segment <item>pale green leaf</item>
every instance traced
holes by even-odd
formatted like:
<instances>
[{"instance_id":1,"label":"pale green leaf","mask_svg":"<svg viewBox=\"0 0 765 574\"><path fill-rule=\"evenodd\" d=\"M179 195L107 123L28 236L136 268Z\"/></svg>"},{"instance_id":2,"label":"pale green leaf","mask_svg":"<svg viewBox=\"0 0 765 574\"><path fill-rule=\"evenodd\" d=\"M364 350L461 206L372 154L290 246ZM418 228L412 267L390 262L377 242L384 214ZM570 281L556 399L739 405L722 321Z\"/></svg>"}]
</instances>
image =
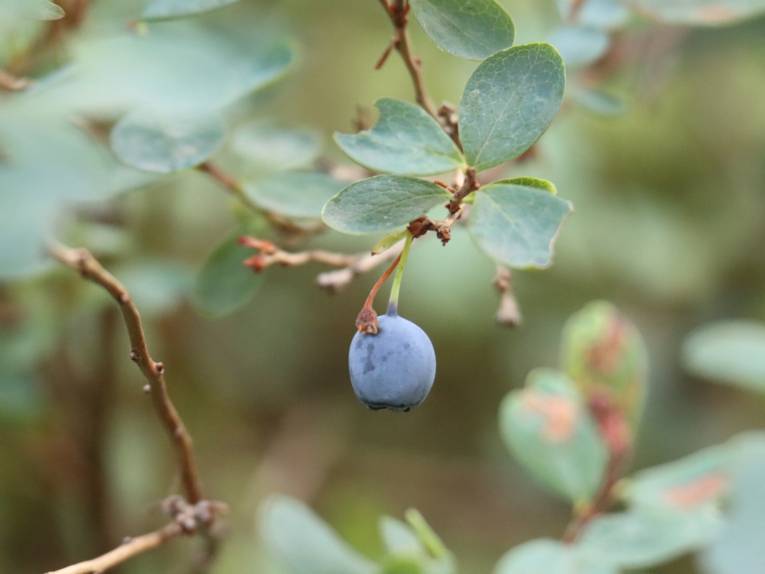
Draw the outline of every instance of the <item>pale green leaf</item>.
<instances>
[{"instance_id":1,"label":"pale green leaf","mask_svg":"<svg viewBox=\"0 0 765 574\"><path fill-rule=\"evenodd\" d=\"M296 128L284 128L265 121L256 121L244 125L237 129L232 138L232 150L244 159L254 168L259 171L275 171L302 168L309 166L320 154L322 143L320 134L312 130Z\"/></svg>"},{"instance_id":2,"label":"pale green leaf","mask_svg":"<svg viewBox=\"0 0 765 574\"><path fill-rule=\"evenodd\" d=\"M267 178L245 186L245 192L249 198L265 209L290 217L303 218L317 218L321 216L322 209L326 202L341 191L346 184L324 173L310 172L281 172Z\"/></svg>"},{"instance_id":3,"label":"pale green leaf","mask_svg":"<svg viewBox=\"0 0 765 574\"><path fill-rule=\"evenodd\" d=\"M576 22L581 25L593 27L605 30L611 30L619 28L625 25L628 21L630 17L630 11L626 5L620 0L587 0L579 8L576 18ZM559 0L557 2L562 18L567 21L571 18L572 9L575 4L574 0Z\"/></svg>"},{"instance_id":4,"label":"pale green leaf","mask_svg":"<svg viewBox=\"0 0 765 574\"><path fill-rule=\"evenodd\" d=\"M335 532L300 501L283 496L273 496L262 505L259 515L260 533L270 553L286 570L286 574L371 574L377 571L375 565L354 550L337 536Z\"/></svg>"},{"instance_id":5,"label":"pale green leaf","mask_svg":"<svg viewBox=\"0 0 765 574\"><path fill-rule=\"evenodd\" d=\"M135 260L115 269L115 274L126 287L142 312L148 314L161 314L171 311L183 302L190 293L193 285L193 273L188 265L178 261L153 259L151 260Z\"/></svg>"},{"instance_id":6,"label":"pale green leaf","mask_svg":"<svg viewBox=\"0 0 765 574\"><path fill-rule=\"evenodd\" d=\"M500 431L506 445L527 470L539 481L553 491L577 504L588 502L600 485L607 460L607 453L596 426L572 382L562 373L545 369L540 369L531 373L524 389L509 393L502 402L500 408Z\"/></svg>"},{"instance_id":7,"label":"pale green leaf","mask_svg":"<svg viewBox=\"0 0 765 574\"><path fill-rule=\"evenodd\" d=\"M617 569L600 561L584 556L574 545L567 545L555 540L547 539L539 539L527 542L512 549L503 556L495 568L494 574L619 574Z\"/></svg>"},{"instance_id":8,"label":"pale green leaf","mask_svg":"<svg viewBox=\"0 0 765 574\"><path fill-rule=\"evenodd\" d=\"M440 203L447 203L452 197L447 191L433 183L416 179L397 176L377 176L351 184L334 197L325 205L322 216L326 224L338 231L350 234L365 234L390 232L407 224Z\"/></svg>"},{"instance_id":9,"label":"pale green leaf","mask_svg":"<svg viewBox=\"0 0 765 574\"><path fill-rule=\"evenodd\" d=\"M498 3L493 0L411 0L410 2L418 21L425 31L441 49L454 55L468 59L481 60L501 50L512 46L515 31L512 19Z\"/></svg>"},{"instance_id":10,"label":"pale green leaf","mask_svg":"<svg viewBox=\"0 0 765 574\"><path fill-rule=\"evenodd\" d=\"M581 551L586 554L619 568L630 569L639 569L648 568L672 560L702 547L714 539L722 526L722 519L718 509L711 507L704 507L691 512L681 513L650 511L634 511L605 515L597 518L590 523L578 542Z\"/></svg>"},{"instance_id":11,"label":"pale green leaf","mask_svg":"<svg viewBox=\"0 0 765 574\"><path fill-rule=\"evenodd\" d=\"M263 280L263 276L255 273L244 265L244 261L254 253L238 243L240 233L236 233L219 245L210 255L198 274L193 294L193 301L196 307L206 314L214 317L219 317L232 313L249 302L258 290Z\"/></svg>"},{"instance_id":12,"label":"pale green leaf","mask_svg":"<svg viewBox=\"0 0 765 574\"><path fill-rule=\"evenodd\" d=\"M404 229L392 232L380 239L373 247L371 251L372 254L378 254L385 251L406 237L408 230Z\"/></svg>"},{"instance_id":13,"label":"pale green leaf","mask_svg":"<svg viewBox=\"0 0 765 574\"><path fill-rule=\"evenodd\" d=\"M751 321L726 321L703 327L691 334L684 344L683 357L686 368L692 373L710 380L727 383L750 390L765 392L765 324Z\"/></svg>"},{"instance_id":14,"label":"pale green leaf","mask_svg":"<svg viewBox=\"0 0 765 574\"><path fill-rule=\"evenodd\" d=\"M418 538L408 525L400 521L390 517L384 516L380 521L380 531L386 550L389 554L400 555L407 555L416 556L422 553L424 549Z\"/></svg>"},{"instance_id":15,"label":"pale green leaf","mask_svg":"<svg viewBox=\"0 0 765 574\"><path fill-rule=\"evenodd\" d=\"M486 253L499 262L517 268L544 268L551 265L554 243L564 219L572 210L571 204L544 189L511 183L499 183L487 186L476 192L476 198L469 222L469 229L476 242Z\"/></svg>"},{"instance_id":16,"label":"pale green leaf","mask_svg":"<svg viewBox=\"0 0 765 574\"><path fill-rule=\"evenodd\" d=\"M171 115L143 110L128 114L122 118L112 130L110 138L111 147L119 159L127 165L153 173L171 173L196 166L207 160L222 144L225 134L225 128L222 118L217 114Z\"/></svg>"},{"instance_id":17,"label":"pale green leaf","mask_svg":"<svg viewBox=\"0 0 765 574\"><path fill-rule=\"evenodd\" d=\"M547 40L555 46L569 69L587 66L595 62L605 54L608 49L610 41L608 35L600 29L578 25L564 25L555 30Z\"/></svg>"},{"instance_id":18,"label":"pale green leaf","mask_svg":"<svg viewBox=\"0 0 765 574\"><path fill-rule=\"evenodd\" d=\"M152 0L143 11L142 16L143 20L153 20L178 18L203 13L230 5L240 0Z\"/></svg>"},{"instance_id":19,"label":"pale green leaf","mask_svg":"<svg viewBox=\"0 0 765 574\"><path fill-rule=\"evenodd\" d=\"M562 59L555 49L547 44L529 44L508 49L491 56L476 69L466 85L460 106L460 134L466 156L469 164L478 170L484 170L519 156L535 143L548 127L561 105L565 84L565 73Z\"/></svg>"},{"instance_id":20,"label":"pale green leaf","mask_svg":"<svg viewBox=\"0 0 765 574\"><path fill-rule=\"evenodd\" d=\"M688 25L703 25L710 26L731 24L749 18L757 16L765 11L765 0L636 0L630 3L638 12L669 24Z\"/></svg>"},{"instance_id":21,"label":"pale green leaf","mask_svg":"<svg viewBox=\"0 0 765 574\"><path fill-rule=\"evenodd\" d=\"M593 113L607 117L613 117L622 115L628 110L624 100L601 90L584 88L575 88L570 93L570 98L580 106Z\"/></svg>"},{"instance_id":22,"label":"pale green leaf","mask_svg":"<svg viewBox=\"0 0 765 574\"><path fill-rule=\"evenodd\" d=\"M377 124L371 129L355 134L335 133L335 140L347 155L360 164L377 171L401 175L431 175L450 171L463 167L465 161L461 153L452 140L435 120L419 106L398 100L385 98L375 102L380 114Z\"/></svg>"}]
</instances>

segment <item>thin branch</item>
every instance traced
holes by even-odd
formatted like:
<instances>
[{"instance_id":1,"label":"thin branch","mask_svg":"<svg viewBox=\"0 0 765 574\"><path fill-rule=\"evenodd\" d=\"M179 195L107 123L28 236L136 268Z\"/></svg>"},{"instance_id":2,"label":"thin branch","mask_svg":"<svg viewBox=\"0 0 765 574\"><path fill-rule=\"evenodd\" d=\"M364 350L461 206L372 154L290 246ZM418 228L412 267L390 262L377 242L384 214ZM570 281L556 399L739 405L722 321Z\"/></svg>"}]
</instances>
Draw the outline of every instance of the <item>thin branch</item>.
<instances>
[{"instance_id":1,"label":"thin branch","mask_svg":"<svg viewBox=\"0 0 765 574\"><path fill-rule=\"evenodd\" d=\"M244 261L245 265L258 272L275 265L286 267L300 266L311 263L316 263L339 269L322 273L317 276L317 284L321 287L335 292L346 286L357 276L372 270L381 264L394 258L401 252L402 244L395 245L381 253L373 254L366 252L358 254L346 254L323 250L309 250L298 252L290 252L282 249L270 241L248 236L240 237L240 243L258 251L258 253Z\"/></svg>"},{"instance_id":2,"label":"thin branch","mask_svg":"<svg viewBox=\"0 0 765 574\"><path fill-rule=\"evenodd\" d=\"M157 413L174 448L180 472L184 492L189 504L196 504L203 500L202 491L190 435L170 398L164 376L166 367L160 362L154 361L149 352L139 311L125 287L112 275L85 249L75 249L57 245L50 248L51 255L61 263L79 272L84 278L101 286L113 297L120 307L130 340L131 348L130 357L140 369L148 383L148 391L151 395Z\"/></svg>"},{"instance_id":3,"label":"thin branch","mask_svg":"<svg viewBox=\"0 0 765 574\"><path fill-rule=\"evenodd\" d=\"M183 529L179 523L172 522L160 529L137 537L128 539L120 546L96 558L68 566L62 569L48 572L47 574L100 574L134 557L154 549L184 533Z\"/></svg>"},{"instance_id":4,"label":"thin branch","mask_svg":"<svg viewBox=\"0 0 765 574\"><path fill-rule=\"evenodd\" d=\"M385 0L379 0L381 4L390 18L395 30L391 45L400 55L408 71L414 85L416 101L425 111L438 121L438 114L426 90L422 73L420 60L412 54L410 41L407 29L408 21L409 6L406 0L393 0L392 4ZM378 63L378 67L382 66L391 49L389 46Z\"/></svg>"},{"instance_id":5,"label":"thin branch","mask_svg":"<svg viewBox=\"0 0 765 574\"><path fill-rule=\"evenodd\" d=\"M514 294L512 286L512 276L511 271L508 267L501 265L497 265L496 273L494 281L494 285L500 296L500 300L496 315L496 319L499 324L510 327L517 327L522 322L522 316L518 302Z\"/></svg>"}]
</instances>

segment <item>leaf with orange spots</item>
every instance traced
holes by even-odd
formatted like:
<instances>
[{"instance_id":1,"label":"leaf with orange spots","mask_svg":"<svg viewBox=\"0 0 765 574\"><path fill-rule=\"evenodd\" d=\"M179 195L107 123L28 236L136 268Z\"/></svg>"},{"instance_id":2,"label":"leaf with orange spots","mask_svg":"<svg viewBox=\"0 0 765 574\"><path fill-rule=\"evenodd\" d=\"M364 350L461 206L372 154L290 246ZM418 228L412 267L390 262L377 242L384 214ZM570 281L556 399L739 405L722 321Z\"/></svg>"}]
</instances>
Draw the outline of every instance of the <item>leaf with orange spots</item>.
<instances>
[{"instance_id":1,"label":"leaf with orange spots","mask_svg":"<svg viewBox=\"0 0 765 574\"><path fill-rule=\"evenodd\" d=\"M552 370L540 369L531 373L524 389L512 392L504 399L500 408L500 424L502 436L508 448L528 471L542 484L575 503L587 502L599 486L607 460L607 453L596 426L572 382L563 374Z\"/></svg>"}]
</instances>

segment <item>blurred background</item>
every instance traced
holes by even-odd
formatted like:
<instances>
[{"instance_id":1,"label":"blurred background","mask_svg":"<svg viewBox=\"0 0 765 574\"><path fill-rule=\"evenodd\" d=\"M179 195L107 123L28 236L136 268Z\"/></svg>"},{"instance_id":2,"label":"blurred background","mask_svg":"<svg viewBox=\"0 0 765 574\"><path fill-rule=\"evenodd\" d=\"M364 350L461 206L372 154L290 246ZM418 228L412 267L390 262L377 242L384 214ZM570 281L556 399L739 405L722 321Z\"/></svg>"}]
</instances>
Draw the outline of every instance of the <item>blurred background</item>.
<instances>
[{"instance_id":1,"label":"blurred background","mask_svg":"<svg viewBox=\"0 0 765 574\"><path fill-rule=\"evenodd\" d=\"M371 556L381 555L377 518L417 507L458 557L462 573L488 572L505 550L530 538L560 535L570 515L566 504L538 488L509 456L499 438L496 418L499 400L535 367L557 365L560 331L567 316L595 298L612 300L639 326L649 344L652 383L634 468L658 464L762 424L763 404L733 390L705 384L684 374L679 358L683 340L693 328L720 318L765 319L765 72L765 19L754 19L728 27L683 27L636 19L613 35L612 51L591 65L569 72L569 86L596 84L623 101L624 112L604 115L570 103L542 139L533 158L507 167L507 173L549 178L576 207L558 240L554 267L545 272L515 272L514 285L524 318L522 327L508 330L495 324L494 266L460 229L445 249L434 237L416 242L402 289L401 312L428 331L439 356L437 382L427 403L410 413L369 412L356 402L347 376L346 359L355 316L377 272L359 277L343 292L331 296L314 285L319 266L266 270L250 303L229 316L211 319L189 302L195 274L216 245L234 229L236 216L215 183L194 170L153 180L108 201L79 204L60 232L68 243L88 246L127 284L144 315L152 354L166 365L171 393L193 436L206 492L230 505L227 539L214 573L271 572L256 537L256 510L262 498L277 491L304 499L354 546ZM0 281L0 571L37 572L83 559L163 523L158 503L178 487L167 441L141 388L145 382L127 357L127 338L111 299L70 271L42 266L38 274ZM344 162L330 137L335 130L352 131L358 107L369 108L378 97L412 98L411 84L399 59L392 57L380 72L372 68L391 37L390 24L375 1L247 0L195 20L193 25L251 39L287 36L300 54L298 64L282 79L227 109L230 127L260 118L321 133L324 157ZM74 58L115 58L103 78L64 96L84 107L119 88L120 59L91 52L99 39L123 32L144 2L96 0L76 32L65 33L25 68L40 78ZM434 99L456 103L475 64L441 53L414 23L413 42ZM503 0L517 27L517 43L545 40L561 20L553 1ZM120 572L184 572L194 541L180 541L122 566ZM3 27L3 62L24 51L49 24L42 21L13 36ZM326 234L288 247L311 245L351 252L368 249L374 240ZM250 178L250 167L227 146L215 156L222 166ZM0 218L6 230L19 223L22 207L5 200ZM660 571L677 574L695 572L692 559L679 560ZM5 258L26 247L21 240L0 245ZM35 113L71 105L41 99ZM11 124L26 112L22 110L0 116ZM15 105L4 95L0 107Z\"/></svg>"}]
</instances>

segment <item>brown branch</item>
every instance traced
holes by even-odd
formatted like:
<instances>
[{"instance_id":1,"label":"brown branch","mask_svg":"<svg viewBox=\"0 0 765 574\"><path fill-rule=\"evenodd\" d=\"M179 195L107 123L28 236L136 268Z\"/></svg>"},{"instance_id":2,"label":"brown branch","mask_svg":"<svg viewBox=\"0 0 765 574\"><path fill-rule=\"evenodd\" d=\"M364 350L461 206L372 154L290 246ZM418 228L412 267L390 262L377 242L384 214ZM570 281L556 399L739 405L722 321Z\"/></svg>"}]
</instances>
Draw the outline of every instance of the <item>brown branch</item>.
<instances>
[{"instance_id":1,"label":"brown branch","mask_svg":"<svg viewBox=\"0 0 765 574\"><path fill-rule=\"evenodd\" d=\"M322 250L310 250L299 252L290 252L280 248L272 242L249 236L240 238L240 242L245 246L258 250L257 254L244 261L245 265L258 272L274 265L285 267L293 267L313 263L339 268L318 274L316 281L319 286L332 292L336 292L348 285L356 276L370 271L397 256L401 251L404 244L400 243L378 254L366 252L358 254L346 254Z\"/></svg>"},{"instance_id":2,"label":"brown branch","mask_svg":"<svg viewBox=\"0 0 765 574\"><path fill-rule=\"evenodd\" d=\"M391 45L400 54L414 85L416 101L424 110L438 121L438 114L426 90L422 74L420 60L412 54L408 31L407 32L409 6L406 0L393 0L391 4L386 0L379 0L381 4L390 18L395 30ZM390 45L376 65L381 67L390 51Z\"/></svg>"},{"instance_id":3,"label":"brown branch","mask_svg":"<svg viewBox=\"0 0 765 574\"><path fill-rule=\"evenodd\" d=\"M464 200L473 192L480 188L480 184L477 177L476 171L472 168L468 168L465 172L465 178L460 187L453 195L452 199L447 206L450 213L453 214L459 211Z\"/></svg>"},{"instance_id":4,"label":"brown branch","mask_svg":"<svg viewBox=\"0 0 765 574\"><path fill-rule=\"evenodd\" d=\"M176 522L172 522L160 529L137 537L128 539L120 546L96 558L82 562L57 570L48 572L47 574L100 574L136 556L154 549L184 533L183 528Z\"/></svg>"}]
</instances>

